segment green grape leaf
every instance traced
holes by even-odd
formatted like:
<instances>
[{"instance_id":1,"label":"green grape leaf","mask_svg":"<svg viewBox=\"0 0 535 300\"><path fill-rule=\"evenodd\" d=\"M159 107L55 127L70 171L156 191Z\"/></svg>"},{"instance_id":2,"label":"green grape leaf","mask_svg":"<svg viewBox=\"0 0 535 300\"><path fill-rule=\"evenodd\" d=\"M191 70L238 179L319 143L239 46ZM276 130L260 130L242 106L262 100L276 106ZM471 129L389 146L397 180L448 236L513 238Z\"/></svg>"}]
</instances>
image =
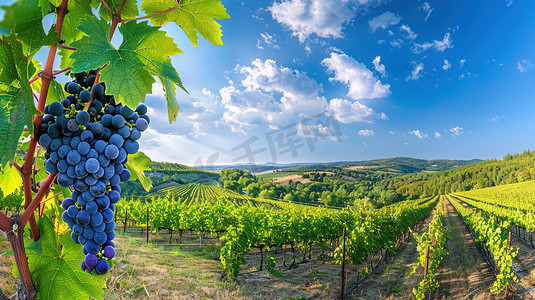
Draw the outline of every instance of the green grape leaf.
<instances>
[{"instance_id":1,"label":"green grape leaf","mask_svg":"<svg viewBox=\"0 0 535 300\"><path fill-rule=\"evenodd\" d=\"M42 13L42 16L44 16L48 14L54 12L52 4L51 6L51 1L47 0L38 0L38 5L41 9Z\"/></svg>"},{"instance_id":2,"label":"green grape leaf","mask_svg":"<svg viewBox=\"0 0 535 300\"><path fill-rule=\"evenodd\" d=\"M30 132L33 132L33 120L32 115L40 113L35 109L32 92L28 79L28 73L32 74L34 66L30 62L28 58L23 52L23 44L12 35L0 38L0 168L7 163L13 162L19 138L25 125L27 126Z\"/></svg>"},{"instance_id":3,"label":"green grape leaf","mask_svg":"<svg viewBox=\"0 0 535 300\"><path fill-rule=\"evenodd\" d=\"M47 94L46 103L47 104L58 101L60 102L64 99L66 98L63 88L60 83L53 79L50 83L49 89ZM32 89L37 92L39 92L41 88L41 84L42 80L38 80L34 81L31 85Z\"/></svg>"},{"instance_id":4,"label":"green grape leaf","mask_svg":"<svg viewBox=\"0 0 535 300\"><path fill-rule=\"evenodd\" d=\"M37 255L42 255L42 239L40 239L36 242L33 242L24 248L34 251Z\"/></svg>"},{"instance_id":5,"label":"green grape leaf","mask_svg":"<svg viewBox=\"0 0 535 300\"><path fill-rule=\"evenodd\" d=\"M207 40L216 46L224 44L221 39L222 35L221 27L214 19L222 20L230 18L220 0L181 0L178 8L167 13L148 18L154 25L164 25L170 22L174 22L182 28L188 36L193 45L197 46L198 39L197 32ZM141 4L141 9L148 15L167 10L177 5L177 1L173 0L143 0Z\"/></svg>"},{"instance_id":6,"label":"green grape leaf","mask_svg":"<svg viewBox=\"0 0 535 300\"><path fill-rule=\"evenodd\" d=\"M50 3L55 7L59 7L61 5L62 1L63 0L49 0Z\"/></svg>"},{"instance_id":7,"label":"green grape leaf","mask_svg":"<svg viewBox=\"0 0 535 300\"><path fill-rule=\"evenodd\" d=\"M48 89L48 93L46 97L46 104L50 104L50 103L58 101L61 102L66 97L63 88L60 83L55 80L52 80ZM39 92L41 89L41 79L34 81L31 86L34 91Z\"/></svg>"},{"instance_id":8,"label":"green grape leaf","mask_svg":"<svg viewBox=\"0 0 535 300\"><path fill-rule=\"evenodd\" d=\"M150 178L145 176L144 171L150 171L149 164L152 160L142 152L138 152L133 155L129 155L128 160L126 165L131 174L130 180L138 179L141 183L146 191L149 191L152 187L152 182Z\"/></svg>"},{"instance_id":9,"label":"green grape leaf","mask_svg":"<svg viewBox=\"0 0 535 300\"><path fill-rule=\"evenodd\" d=\"M88 15L92 15L92 10L90 1L84 0L69 0L68 5L68 12L65 17L62 29L62 33L61 38L64 40L66 45L70 45L75 41L80 39L83 35L77 28L81 21ZM73 50L65 50L71 52Z\"/></svg>"},{"instance_id":10,"label":"green grape leaf","mask_svg":"<svg viewBox=\"0 0 535 300\"><path fill-rule=\"evenodd\" d=\"M159 78L162 83L163 89L164 89L168 112L169 121L170 125L173 121L176 121L177 116L179 108L178 101L177 103L175 92L175 87L174 83L170 80L165 78L159 77Z\"/></svg>"},{"instance_id":11,"label":"green grape leaf","mask_svg":"<svg viewBox=\"0 0 535 300\"><path fill-rule=\"evenodd\" d=\"M109 26L105 21L90 17L86 17L77 28L86 35L71 45L78 49L69 56L72 61L73 72L79 72L102 67L106 64L110 65L100 70L100 80L106 83L106 93L114 96L117 103L123 103L134 109L140 101L144 101L146 95L152 91L152 85L155 81L153 76L161 76L181 85L178 74L171 65L169 55L174 55L180 52L173 40L157 27L150 27L147 22L136 23L132 22L124 24L119 28L124 40L117 50L109 41Z\"/></svg>"},{"instance_id":12,"label":"green grape leaf","mask_svg":"<svg viewBox=\"0 0 535 300\"><path fill-rule=\"evenodd\" d=\"M128 19L135 18L139 13L138 7L136 1L130 1L126 1L126 2L121 12L121 19ZM113 13L116 13L118 10L122 1L123 0L106 0L106 2L110 8ZM111 21L112 17L104 5L101 5L99 12L99 15L107 22Z\"/></svg>"},{"instance_id":13,"label":"green grape leaf","mask_svg":"<svg viewBox=\"0 0 535 300\"><path fill-rule=\"evenodd\" d=\"M60 41L55 32L55 26L52 26L48 34L45 33L42 24L42 11L38 4L38 0L33 0L25 1L20 0L8 6L2 6L5 12L4 19L0 23L0 27L5 30L11 30L16 34L18 39L22 41L24 46L24 54L32 56L40 49L44 46L52 45Z\"/></svg>"},{"instance_id":14,"label":"green grape leaf","mask_svg":"<svg viewBox=\"0 0 535 300\"><path fill-rule=\"evenodd\" d=\"M6 165L0 173L0 188L4 196L7 196L15 192L18 188L22 186L22 178L20 172L16 168Z\"/></svg>"},{"instance_id":15,"label":"green grape leaf","mask_svg":"<svg viewBox=\"0 0 535 300\"><path fill-rule=\"evenodd\" d=\"M91 275L81 270L80 264L84 257L82 250L82 245L74 243L70 237L70 231L58 236L56 233L49 213L45 213L44 217L39 219L38 227L41 233L41 255L36 251L27 251L28 260L31 274L37 289L39 299L86 299L90 298L101 299L103 291L106 287L106 275ZM31 246L31 244L26 247L37 250L39 246Z\"/></svg>"}]
</instances>

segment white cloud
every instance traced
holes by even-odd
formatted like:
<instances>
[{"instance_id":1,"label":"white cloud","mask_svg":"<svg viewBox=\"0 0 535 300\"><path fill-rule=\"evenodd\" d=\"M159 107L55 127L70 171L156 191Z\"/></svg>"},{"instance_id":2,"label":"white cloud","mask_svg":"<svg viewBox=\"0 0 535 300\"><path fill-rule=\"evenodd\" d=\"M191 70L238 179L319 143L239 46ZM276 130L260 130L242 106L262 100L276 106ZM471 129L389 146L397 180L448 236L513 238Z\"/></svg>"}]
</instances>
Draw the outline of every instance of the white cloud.
<instances>
[{"instance_id":1,"label":"white cloud","mask_svg":"<svg viewBox=\"0 0 535 300\"><path fill-rule=\"evenodd\" d=\"M391 131L389 131L389 134L394 135L395 135L395 132Z\"/></svg>"},{"instance_id":2,"label":"white cloud","mask_svg":"<svg viewBox=\"0 0 535 300\"><path fill-rule=\"evenodd\" d=\"M162 98L165 98L165 92L163 88L163 87L159 81L157 81L152 84L152 90L151 94L148 95L151 96L158 97Z\"/></svg>"},{"instance_id":3,"label":"white cloud","mask_svg":"<svg viewBox=\"0 0 535 300\"><path fill-rule=\"evenodd\" d=\"M208 90L205 88L203 88L201 92L202 92L202 94L211 98L214 98L215 97L213 93L209 90Z\"/></svg>"},{"instance_id":4,"label":"white cloud","mask_svg":"<svg viewBox=\"0 0 535 300\"><path fill-rule=\"evenodd\" d=\"M447 71L447 70L451 68L452 65L451 65L447 59L444 59L444 65L442 66L443 70Z\"/></svg>"},{"instance_id":5,"label":"white cloud","mask_svg":"<svg viewBox=\"0 0 535 300\"><path fill-rule=\"evenodd\" d=\"M276 21L292 31L292 35L297 36L301 44L312 35L316 35L323 38L342 38L344 26L357 16L359 9L382 4L387 0L331 0L327 1L323 0L283 0L273 4L268 10Z\"/></svg>"},{"instance_id":6,"label":"white cloud","mask_svg":"<svg viewBox=\"0 0 535 300\"><path fill-rule=\"evenodd\" d=\"M315 139L320 138L325 139L329 139L333 141L341 141L347 137L341 135L341 132L337 131L336 128L332 128L321 124L311 125L313 124L309 124L297 123L297 135L302 136L306 138L310 138Z\"/></svg>"},{"instance_id":7,"label":"white cloud","mask_svg":"<svg viewBox=\"0 0 535 300\"><path fill-rule=\"evenodd\" d=\"M368 21L369 25L371 31L374 32L379 28L385 29L389 27L390 26L398 24L400 22L401 18L400 16L396 14L389 11L387 11L382 14Z\"/></svg>"},{"instance_id":8,"label":"white cloud","mask_svg":"<svg viewBox=\"0 0 535 300\"><path fill-rule=\"evenodd\" d=\"M448 130L453 134L451 135L457 135L457 136L462 134L463 132L463 128L458 126L454 127L453 127Z\"/></svg>"},{"instance_id":9,"label":"white cloud","mask_svg":"<svg viewBox=\"0 0 535 300\"><path fill-rule=\"evenodd\" d=\"M435 135L435 138L441 138L441 135L437 130L434 135Z\"/></svg>"},{"instance_id":10,"label":"white cloud","mask_svg":"<svg viewBox=\"0 0 535 300\"><path fill-rule=\"evenodd\" d=\"M428 135L422 132L419 131L421 130L415 130L407 132L412 135L414 135L420 139L428 138Z\"/></svg>"},{"instance_id":11,"label":"white cloud","mask_svg":"<svg viewBox=\"0 0 535 300\"><path fill-rule=\"evenodd\" d=\"M378 72L384 77L386 76L386 70L384 64L381 64L380 62L381 58L380 56L376 56L372 62L374 66L374 69Z\"/></svg>"},{"instance_id":12,"label":"white cloud","mask_svg":"<svg viewBox=\"0 0 535 300\"><path fill-rule=\"evenodd\" d=\"M383 113L379 114L372 109L363 104L358 101L353 102L349 100L345 99L341 99L335 98L330 101L328 108L328 113L333 116L337 120L341 122L346 124L356 122L361 122L372 123L372 119L381 119L385 120L389 118Z\"/></svg>"},{"instance_id":13,"label":"white cloud","mask_svg":"<svg viewBox=\"0 0 535 300\"><path fill-rule=\"evenodd\" d=\"M459 76L459 80L464 80L465 78L469 78L467 79L474 77L476 78L480 77L476 74L469 72L465 72L467 73L463 73Z\"/></svg>"},{"instance_id":14,"label":"white cloud","mask_svg":"<svg viewBox=\"0 0 535 300\"><path fill-rule=\"evenodd\" d=\"M443 40L440 41L436 40L432 41L434 42L426 42L422 44L414 44L413 51L415 53L419 53L427 50L432 48L436 50L437 51L442 52L449 48L453 48L453 40L451 39L451 35L448 31L444 36Z\"/></svg>"},{"instance_id":15,"label":"white cloud","mask_svg":"<svg viewBox=\"0 0 535 300\"><path fill-rule=\"evenodd\" d=\"M232 85L224 87L219 91L222 99L222 103L226 111L223 115L223 121L231 127L233 131L242 131L246 128L253 127L259 123L266 122L273 128L281 124L300 117L311 116L324 112L327 105L326 99L319 94L323 91L322 86L303 72L278 65L275 61L257 59L252 62L252 66L242 66L236 68L246 77L240 82L244 89L239 89Z\"/></svg>"},{"instance_id":16,"label":"white cloud","mask_svg":"<svg viewBox=\"0 0 535 300\"><path fill-rule=\"evenodd\" d=\"M359 130L358 134L362 136L371 136L375 135L375 132L372 130L367 129L365 130Z\"/></svg>"},{"instance_id":17,"label":"white cloud","mask_svg":"<svg viewBox=\"0 0 535 300\"><path fill-rule=\"evenodd\" d=\"M421 9L428 14L426 16L424 20L426 23L427 21L430 16L430 15L433 11L433 10L429 4L428 2L424 2L424 4L419 8Z\"/></svg>"},{"instance_id":18,"label":"white cloud","mask_svg":"<svg viewBox=\"0 0 535 300\"><path fill-rule=\"evenodd\" d=\"M424 64L422 63L418 63L420 64L413 63L414 67L414 68L411 72L411 73L406 79L406 81L413 80L418 80L423 74Z\"/></svg>"},{"instance_id":19,"label":"white cloud","mask_svg":"<svg viewBox=\"0 0 535 300\"><path fill-rule=\"evenodd\" d=\"M365 65L342 53L336 53L332 52L330 56L322 61L322 64L326 66L329 71L334 73L334 77L329 78L330 81L338 81L344 83L349 86L349 90L347 96L353 99L372 98L382 98L387 96L391 93L389 84L382 84L380 80L376 79L373 74Z\"/></svg>"},{"instance_id":20,"label":"white cloud","mask_svg":"<svg viewBox=\"0 0 535 300\"><path fill-rule=\"evenodd\" d=\"M514 3L513 0L506 0L507 4L505 5L508 7L512 5Z\"/></svg>"},{"instance_id":21,"label":"white cloud","mask_svg":"<svg viewBox=\"0 0 535 300\"><path fill-rule=\"evenodd\" d=\"M389 43L394 47L401 48L401 44L402 40L400 39L396 39L398 40L393 40Z\"/></svg>"},{"instance_id":22,"label":"white cloud","mask_svg":"<svg viewBox=\"0 0 535 300\"><path fill-rule=\"evenodd\" d=\"M523 59L523 60L517 63L517 67L520 72L525 72L529 69L533 67L533 65L529 60Z\"/></svg>"},{"instance_id":23,"label":"white cloud","mask_svg":"<svg viewBox=\"0 0 535 300\"><path fill-rule=\"evenodd\" d=\"M503 117L505 116L496 116L492 117L489 121L492 122L497 122L505 118Z\"/></svg>"},{"instance_id":24,"label":"white cloud","mask_svg":"<svg viewBox=\"0 0 535 300\"><path fill-rule=\"evenodd\" d=\"M278 22L282 24L292 31L292 35L297 36L300 42L304 42L308 37L314 34L320 37L327 38L333 37L338 38L342 37L343 25L348 22L356 16L356 11L349 1L341 0L328 1L314 0L286 0L274 3L268 10L271 12L273 18Z\"/></svg>"},{"instance_id":25,"label":"white cloud","mask_svg":"<svg viewBox=\"0 0 535 300\"><path fill-rule=\"evenodd\" d=\"M263 43L268 46L275 49L279 49L279 46L275 37L266 32L267 33L261 33L260 35L263 40ZM258 39L257 42L257 48L262 50L264 48L260 39Z\"/></svg>"},{"instance_id":26,"label":"white cloud","mask_svg":"<svg viewBox=\"0 0 535 300\"><path fill-rule=\"evenodd\" d=\"M400 26L400 30L403 31L405 31L407 34L407 38L413 40L417 38L417 34L414 33L408 25L403 24L403 25Z\"/></svg>"},{"instance_id":27,"label":"white cloud","mask_svg":"<svg viewBox=\"0 0 535 300\"><path fill-rule=\"evenodd\" d=\"M466 62L466 59L461 59L460 62L460 67L459 68L465 67L464 66Z\"/></svg>"}]
</instances>

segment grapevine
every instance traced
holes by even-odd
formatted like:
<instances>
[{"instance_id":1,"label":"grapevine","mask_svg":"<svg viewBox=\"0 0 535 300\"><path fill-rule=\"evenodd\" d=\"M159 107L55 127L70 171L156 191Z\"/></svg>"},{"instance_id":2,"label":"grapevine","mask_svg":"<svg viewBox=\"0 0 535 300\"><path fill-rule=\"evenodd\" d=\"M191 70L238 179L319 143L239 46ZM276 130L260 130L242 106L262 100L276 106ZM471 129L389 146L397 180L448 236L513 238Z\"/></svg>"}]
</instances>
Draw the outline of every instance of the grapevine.
<instances>
[{"instance_id":1,"label":"grapevine","mask_svg":"<svg viewBox=\"0 0 535 300\"><path fill-rule=\"evenodd\" d=\"M425 299L425 296L437 289L439 284L436 278L438 266L442 260L448 253L446 250L446 238L444 224L444 207L443 196L442 196L438 205L434 212L433 217L426 232L420 236L418 233L414 233L414 237L418 244L417 249L419 253L419 264L425 268L425 264L427 248L429 245L429 251L428 270L427 277L416 285L412 292L415 294L416 299Z\"/></svg>"},{"instance_id":2,"label":"grapevine","mask_svg":"<svg viewBox=\"0 0 535 300\"><path fill-rule=\"evenodd\" d=\"M499 272L493 285L492 292L497 293L504 292L511 281L519 281L512 267L512 259L518 255L518 249L515 250L508 242L508 234L510 227L509 222L498 223L494 217L490 217L480 212L476 212L471 209L463 207L457 200L452 197L448 196L449 202L453 205L455 209L474 233L476 242L480 242L485 243L489 250L492 254Z\"/></svg>"},{"instance_id":3,"label":"grapevine","mask_svg":"<svg viewBox=\"0 0 535 300\"><path fill-rule=\"evenodd\" d=\"M230 18L219 0L141 1L140 7L134 0L109 0L93 1L71 0L18 0L1 7L5 12L0 28L4 34L0 40L0 125L0 182L0 188L4 197L23 194L23 212L15 211L10 217L0 212L0 232L10 240L14 255L14 275L20 278L18 293L19 299L67 299L102 299L106 275L92 276L86 272L105 274L110 270L109 260L114 256L114 209L120 198L119 182L138 178L147 190L152 182L142 174L150 161L139 149L138 140L150 122L145 105L139 104L151 91L156 78L164 88L170 123L176 121L178 109L175 87L185 88L169 57L181 52L173 40L159 27L171 22L183 29L193 44L197 44L199 34L215 45L222 45L222 32L216 20ZM48 47L48 54L43 69L34 56L42 47ZM49 29L43 28L43 19L52 13L56 23ZM54 77L66 72L74 79L63 85ZM124 40L118 48L111 41L117 29ZM29 233L35 244L23 238ZM40 251L27 251L26 247L36 248ZM59 63L61 71L52 70ZM15 210L19 205L9 205Z\"/></svg>"}]
</instances>

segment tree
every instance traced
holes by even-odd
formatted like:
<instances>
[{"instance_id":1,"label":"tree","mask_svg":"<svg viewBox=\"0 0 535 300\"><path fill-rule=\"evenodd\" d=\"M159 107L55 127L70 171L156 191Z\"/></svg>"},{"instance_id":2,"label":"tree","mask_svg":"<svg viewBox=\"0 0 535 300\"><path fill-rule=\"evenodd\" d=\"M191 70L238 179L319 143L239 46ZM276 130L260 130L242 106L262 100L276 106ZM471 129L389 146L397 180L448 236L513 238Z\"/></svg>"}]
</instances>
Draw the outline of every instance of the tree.
<instances>
[{"instance_id":1,"label":"tree","mask_svg":"<svg viewBox=\"0 0 535 300\"><path fill-rule=\"evenodd\" d=\"M175 43L159 26L175 23L184 30L193 45L197 45L199 34L215 45L222 45L220 25L215 21L230 18L219 0L142 0L140 8L145 14L141 15L135 0L19 0L8 6L3 6L4 18L0 23L0 95L0 187L4 197L23 192L24 210L9 217L0 212L0 232L7 236L12 248L20 282L18 292L19 299L49 298L54 299L102 299L102 290L106 287L104 275L89 275L73 264L84 256L79 245L71 241L68 228L60 221L62 210L58 204L70 191L56 184L56 173L47 173L44 167L44 152L38 144L39 129L42 124L46 104L66 98L63 89L54 76L64 73L72 74L96 69L95 83L105 82L107 96L112 94L116 102L134 109L151 91L156 76L165 91L169 122L176 121L178 108L175 92L176 85L185 91L180 78L169 57L182 52ZM152 186L150 180L143 175L150 160L143 153L129 158L127 166L133 176L129 179L139 179L147 190ZM48 47L48 57L41 70L41 64L33 58L42 47ZM54 13L55 24L48 30L43 29L42 22L44 17ZM124 40L117 49L110 42L118 28ZM24 240L25 228L28 223L33 243ZM54 71L53 66L59 55L61 70ZM91 103L97 94L91 91ZM41 214L34 214L38 206Z\"/></svg>"}]
</instances>

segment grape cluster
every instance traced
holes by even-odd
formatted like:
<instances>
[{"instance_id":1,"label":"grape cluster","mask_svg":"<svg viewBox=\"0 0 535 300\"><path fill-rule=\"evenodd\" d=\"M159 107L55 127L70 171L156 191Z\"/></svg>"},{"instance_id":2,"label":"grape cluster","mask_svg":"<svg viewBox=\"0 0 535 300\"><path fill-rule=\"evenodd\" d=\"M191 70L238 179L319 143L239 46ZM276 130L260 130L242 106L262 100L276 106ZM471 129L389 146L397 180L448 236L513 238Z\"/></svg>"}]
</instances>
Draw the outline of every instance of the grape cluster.
<instances>
[{"instance_id":1,"label":"grape cluster","mask_svg":"<svg viewBox=\"0 0 535 300\"><path fill-rule=\"evenodd\" d=\"M62 206L65 210L62 217L72 231L71 237L74 242L84 245L82 250L86 256L81 265L82 270L90 272L95 269L98 274L106 274L109 270L109 260L115 256L115 246L113 242L115 225L114 216L115 204L119 202L121 190L119 182L128 180L131 174L125 165L128 159L128 154L135 154L139 148L138 140L142 132L147 129L150 120L146 113L148 108L142 103L134 110L124 105L116 104L113 96L105 95L105 83L95 83L95 71L74 74L76 79L64 85L65 91L70 95L60 102L53 102L46 106L42 124L39 129L39 144L46 148L45 165L47 172L57 174L57 184L72 191L71 197L63 200Z\"/></svg>"}]
</instances>

